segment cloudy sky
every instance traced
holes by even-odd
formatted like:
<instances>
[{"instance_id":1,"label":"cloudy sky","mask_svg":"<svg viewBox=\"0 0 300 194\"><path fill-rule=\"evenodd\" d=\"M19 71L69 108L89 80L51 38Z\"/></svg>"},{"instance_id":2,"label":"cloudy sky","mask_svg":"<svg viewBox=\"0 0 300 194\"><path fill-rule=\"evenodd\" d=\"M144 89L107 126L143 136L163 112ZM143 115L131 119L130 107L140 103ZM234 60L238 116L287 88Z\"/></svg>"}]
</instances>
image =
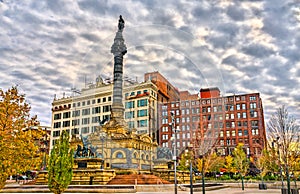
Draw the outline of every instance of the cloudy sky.
<instances>
[{"instance_id":1,"label":"cloudy sky","mask_svg":"<svg viewBox=\"0 0 300 194\"><path fill-rule=\"evenodd\" d=\"M79 89L84 87L85 83L94 81L98 74L107 79L112 76L112 65L113 57L110 50L117 28L118 18L121 14L125 21L125 28L123 34L128 50L124 60L125 64L125 76L143 82L143 74L147 72L159 71L177 88L195 93L202 87L216 86L220 88L223 95L259 92L262 96L266 122L275 109L284 104L287 105L289 111L299 122L300 112L300 0L199 0L195 1L141 0L122 1L116 0L14 0L0 0L0 88L6 90L14 85L18 85L19 89L24 93L32 108L31 114L37 114L42 124L51 126L51 103L55 94L59 99L64 94L71 95L71 88L75 87Z\"/></svg>"}]
</instances>

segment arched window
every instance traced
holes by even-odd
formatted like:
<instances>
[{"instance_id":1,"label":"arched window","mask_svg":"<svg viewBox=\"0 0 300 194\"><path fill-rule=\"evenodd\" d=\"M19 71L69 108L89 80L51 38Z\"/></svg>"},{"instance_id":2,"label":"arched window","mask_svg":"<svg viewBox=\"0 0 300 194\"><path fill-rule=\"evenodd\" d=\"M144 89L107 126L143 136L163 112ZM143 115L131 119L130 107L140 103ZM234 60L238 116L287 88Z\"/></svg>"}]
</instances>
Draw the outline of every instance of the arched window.
<instances>
[{"instance_id":1,"label":"arched window","mask_svg":"<svg viewBox=\"0 0 300 194\"><path fill-rule=\"evenodd\" d=\"M149 160L149 156L147 154L146 156L146 160Z\"/></svg>"},{"instance_id":2,"label":"arched window","mask_svg":"<svg viewBox=\"0 0 300 194\"><path fill-rule=\"evenodd\" d=\"M137 153L134 153L133 156L134 159L137 159Z\"/></svg>"},{"instance_id":3,"label":"arched window","mask_svg":"<svg viewBox=\"0 0 300 194\"><path fill-rule=\"evenodd\" d=\"M123 153L119 152L116 154L116 158L123 158Z\"/></svg>"},{"instance_id":4,"label":"arched window","mask_svg":"<svg viewBox=\"0 0 300 194\"><path fill-rule=\"evenodd\" d=\"M144 154L142 154L141 157L142 160L144 160Z\"/></svg>"}]
</instances>

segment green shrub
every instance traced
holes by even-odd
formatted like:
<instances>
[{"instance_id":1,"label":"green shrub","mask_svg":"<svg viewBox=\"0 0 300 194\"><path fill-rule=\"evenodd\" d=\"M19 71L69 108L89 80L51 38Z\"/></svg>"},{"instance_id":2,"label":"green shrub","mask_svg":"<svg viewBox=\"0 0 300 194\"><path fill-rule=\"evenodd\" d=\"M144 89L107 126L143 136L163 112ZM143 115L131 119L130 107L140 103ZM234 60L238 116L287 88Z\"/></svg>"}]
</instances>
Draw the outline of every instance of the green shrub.
<instances>
[{"instance_id":1,"label":"green shrub","mask_svg":"<svg viewBox=\"0 0 300 194\"><path fill-rule=\"evenodd\" d=\"M219 177L219 180L230 180L232 178L228 175L223 175Z\"/></svg>"}]
</instances>

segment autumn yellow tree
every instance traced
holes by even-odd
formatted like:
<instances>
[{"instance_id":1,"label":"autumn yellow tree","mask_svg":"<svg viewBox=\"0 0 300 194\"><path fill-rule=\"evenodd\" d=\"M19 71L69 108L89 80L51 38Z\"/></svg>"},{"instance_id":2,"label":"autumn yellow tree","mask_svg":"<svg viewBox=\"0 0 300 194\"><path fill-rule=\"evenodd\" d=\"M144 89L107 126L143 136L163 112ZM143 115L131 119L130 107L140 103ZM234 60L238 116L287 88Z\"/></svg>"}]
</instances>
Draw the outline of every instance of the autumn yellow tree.
<instances>
[{"instance_id":1,"label":"autumn yellow tree","mask_svg":"<svg viewBox=\"0 0 300 194\"><path fill-rule=\"evenodd\" d=\"M240 142L234 150L233 153L233 159L235 167L240 174L241 175L242 183L242 190L244 190L244 177L245 177L249 167L249 162L245 152L244 152L243 148L243 144L241 143Z\"/></svg>"},{"instance_id":2,"label":"autumn yellow tree","mask_svg":"<svg viewBox=\"0 0 300 194\"><path fill-rule=\"evenodd\" d=\"M265 175L269 172L271 172L274 167L273 164L274 157L273 159L272 154L269 150L265 149L262 152L261 156L254 161L255 166L260 170L261 180L262 180L262 184L264 184L263 181Z\"/></svg>"},{"instance_id":3,"label":"autumn yellow tree","mask_svg":"<svg viewBox=\"0 0 300 194\"><path fill-rule=\"evenodd\" d=\"M41 160L38 150L39 149L35 141L40 139L42 134L38 129L39 123L36 116L30 118L30 110L31 108L28 103L26 103L24 94L19 94L18 87L12 87L6 91L0 90L0 189L2 189L8 176L24 172L31 169L35 169L40 166Z\"/></svg>"},{"instance_id":4,"label":"autumn yellow tree","mask_svg":"<svg viewBox=\"0 0 300 194\"><path fill-rule=\"evenodd\" d=\"M224 167L229 174L230 174L230 178L232 178L231 175L232 173L236 173L236 169L234 165L234 160L232 156L230 155L229 155L225 157Z\"/></svg>"},{"instance_id":5,"label":"autumn yellow tree","mask_svg":"<svg viewBox=\"0 0 300 194\"><path fill-rule=\"evenodd\" d=\"M199 158L197 160L197 168L199 169L203 169L204 172L216 172L220 170L220 169L224 164L224 159L220 156L216 155L218 154L214 152L211 153L204 157L205 162L203 167L203 160Z\"/></svg>"}]
</instances>

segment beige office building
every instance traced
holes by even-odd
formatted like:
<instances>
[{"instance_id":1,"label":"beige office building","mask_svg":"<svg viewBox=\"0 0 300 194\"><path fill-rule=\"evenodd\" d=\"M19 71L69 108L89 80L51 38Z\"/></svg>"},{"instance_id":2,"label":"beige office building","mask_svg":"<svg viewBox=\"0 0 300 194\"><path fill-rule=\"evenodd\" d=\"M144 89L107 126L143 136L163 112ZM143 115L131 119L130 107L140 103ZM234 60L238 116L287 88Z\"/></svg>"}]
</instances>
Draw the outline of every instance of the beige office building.
<instances>
[{"instance_id":1,"label":"beige office building","mask_svg":"<svg viewBox=\"0 0 300 194\"><path fill-rule=\"evenodd\" d=\"M69 132L70 136L75 135L79 137L88 135L99 129L99 126L104 124L110 119L111 111L112 99L113 83L109 82L104 82L101 77L97 77L96 83L88 85L80 91L74 91L72 96L60 98L60 99L54 98L52 105L52 127L50 145L51 150L55 141L55 140L59 138L62 131L65 130ZM152 138L154 135L156 126L157 106L157 86L150 81L146 81L141 83L124 81L123 95L125 111L125 120L128 124L128 129L136 131L139 134L148 133Z\"/></svg>"}]
</instances>

